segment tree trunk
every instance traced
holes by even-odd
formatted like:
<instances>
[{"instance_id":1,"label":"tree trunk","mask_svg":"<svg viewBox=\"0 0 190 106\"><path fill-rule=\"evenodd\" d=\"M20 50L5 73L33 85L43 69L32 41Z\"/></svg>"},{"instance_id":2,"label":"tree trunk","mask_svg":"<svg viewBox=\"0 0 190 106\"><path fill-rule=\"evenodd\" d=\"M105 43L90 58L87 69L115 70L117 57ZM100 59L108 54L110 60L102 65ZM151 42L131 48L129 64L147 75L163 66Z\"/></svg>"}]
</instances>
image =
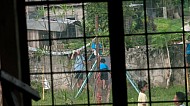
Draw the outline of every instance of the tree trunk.
<instances>
[{"instance_id":1,"label":"tree trunk","mask_svg":"<svg viewBox=\"0 0 190 106\"><path fill-rule=\"evenodd\" d=\"M169 69L169 72L167 76L168 76L166 80L167 82L165 83L167 83L166 87L167 89L170 85L170 81L172 73L172 69ZM167 66L171 68L170 57L169 51L167 43L166 43L167 57L168 57L167 62Z\"/></svg>"},{"instance_id":2,"label":"tree trunk","mask_svg":"<svg viewBox=\"0 0 190 106\"><path fill-rule=\"evenodd\" d=\"M177 12L174 13L174 18L176 19L180 19L179 13Z\"/></svg>"}]
</instances>

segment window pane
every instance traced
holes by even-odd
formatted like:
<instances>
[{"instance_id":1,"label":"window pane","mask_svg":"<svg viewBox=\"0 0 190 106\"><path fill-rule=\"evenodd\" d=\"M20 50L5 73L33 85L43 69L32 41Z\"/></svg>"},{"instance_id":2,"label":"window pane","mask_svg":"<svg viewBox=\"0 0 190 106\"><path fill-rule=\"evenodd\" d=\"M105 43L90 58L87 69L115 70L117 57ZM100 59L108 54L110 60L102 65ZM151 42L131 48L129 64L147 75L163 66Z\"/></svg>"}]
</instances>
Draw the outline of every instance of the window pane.
<instances>
[{"instance_id":1,"label":"window pane","mask_svg":"<svg viewBox=\"0 0 190 106\"><path fill-rule=\"evenodd\" d=\"M32 74L34 75L30 75L31 83L30 81L32 88L33 88L38 91L41 98L40 100L36 102L37 101L32 101L32 105L51 105L52 103L51 99L52 100L51 85L52 81L51 83L51 78L49 74Z\"/></svg>"},{"instance_id":2,"label":"window pane","mask_svg":"<svg viewBox=\"0 0 190 106\"><path fill-rule=\"evenodd\" d=\"M84 73L76 73L70 74L72 73L66 74L62 73L64 74L55 74L53 75L54 79L54 101L56 105L63 105L80 104L84 104L88 103L87 91L87 87L86 86L82 87L77 84L83 84L83 80L78 79L75 75L78 74L82 75L79 77L81 78L85 78ZM81 89L79 92L80 87Z\"/></svg>"},{"instance_id":3,"label":"window pane","mask_svg":"<svg viewBox=\"0 0 190 106\"><path fill-rule=\"evenodd\" d=\"M154 35L149 35L149 39L148 39L151 46L149 48L149 65L151 68L155 68L172 67L183 67L184 65L184 46L182 42L182 35L180 34L158 34Z\"/></svg>"},{"instance_id":4,"label":"window pane","mask_svg":"<svg viewBox=\"0 0 190 106\"><path fill-rule=\"evenodd\" d=\"M152 87L151 91L151 95L152 101L172 101L174 98L176 92L181 92L185 93L185 71L182 69L175 69L169 70L166 69L162 70L152 70L150 71L151 75L150 73L151 80L150 80L152 84L151 87Z\"/></svg>"},{"instance_id":5,"label":"window pane","mask_svg":"<svg viewBox=\"0 0 190 106\"><path fill-rule=\"evenodd\" d=\"M98 3L86 3L85 6L84 10L85 12L85 19L84 17L85 25L85 33L87 37L94 36L108 36L109 32L108 25L108 20L107 3L105 2L100 2Z\"/></svg>"},{"instance_id":6,"label":"window pane","mask_svg":"<svg viewBox=\"0 0 190 106\"><path fill-rule=\"evenodd\" d=\"M50 66L51 62L50 64L50 59L49 46L37 47L30 47L30 45L28 49L29 51L29 55L30 69L30 73L43 73L50 72L51 70ZM39 44L43 44L47 41L44 42L43 41L39 42ZM32 42L35 43L37 42ZM30 43L32 43L31 41Z\"/></svg>"},{"instance_id":7,"label":"window pane","mask_svg":"<svg viewBox=\"0 0 190 106\"><path fill-rule=\"evenodd\" d=\"M123 12L124 30L125 34L136 34L143 33L145 32L144 11L143 1L136 1L138 2L132 1L126 1L124 2L123 3Z\"/></svg>"},{"instance_id":8,"label":"window pane","mask_svg":"<svg viewBox=\"0 0 190 106\"><path fill-rule=\"evenodd\" d=\"M185 24L184 29L186 31L190 31L189 22L190 22L189 18L190 14L190 6L189 1L185 0L184 3L184 7L183 5L184 9L183 7L184 15L184 26Z\"/></svg>"},{"instance_id":9,"label":"window pane","mask_svg":"<svg viewBox=\"0 0 190 106\"><path fill-rule=\"evenodd\" d=\"M44 39L48 39L49 37L49 23L47 18L48 14L47 7L46 5L38 6L38 5L36 6L27 6L26 9L26 15L27 19L26 20L27 26L27 30L28 40L33 40ZM55 28L50 26L51 30L55 30Z\"/></svg>"},{"instance_id":10,"label":"window pane","mask_svg":"<svg viewBox=\"0 0 190 106\"><path fill-rule=\"evenodd\" d=\"M172 3L165 1L167 2L151 0L146 2L146 8L147 14L146 12L147 22L147 26L148 32L167 32L182 31L181 27L182 27L181 6L181 0L177 0L174 2L170 2Z\"/></svg>"},{"instance_id":11,"label":"window pane","mask_svg":"<svg viewBox=\"0 0 190 106\"><path fill-rule=\"evenodd\" d=\"M168 103L152 103L152 106L174 106L174 103L170 102Z\"/></svg>"},{"instance_id":12,"label":"window pane","mask_svg":"<svg viewBox=\"0 0 190 106\"><path fill-rule=\"evenodd\" d=\"M146 69L147 67L147 53L146 44L146 40L144 35L139 35L141 36L126 36L125 39L125 50L126 54L125 52L126 56L125 54L126 62L126 69Z\"/></svg>"},{"instance_id":13,"label":"window pane","mask_svg":"<svg viewBox=\"0 0 190 106\"><path fill-rule=\"evenodd\" d=\"M49 6L50 20L50 25L52 28L53 38L66 38L77 37L81 37L83 36L82 18L83 17L82 4L80 3L76 4L61 4L51 5Z\"/></svg>"},{"instance_id":14,"label":"window pane","mask_svg":"<svg viewBox=\"0 0 190 106\"><path fill-rule=\"evenodd\" d=\"M148 72L147 70L135 71L137 70L133 71L128 71L127 69L126 73L127 83L127 90L128 102L130 103L137 102L135 103L139 102L138 104L140 104L140 102L145 102L149 102L149 86L151 86L151 84L148 84L148 80L149 80L148 76Z\"/></svg>"}]
</instances>

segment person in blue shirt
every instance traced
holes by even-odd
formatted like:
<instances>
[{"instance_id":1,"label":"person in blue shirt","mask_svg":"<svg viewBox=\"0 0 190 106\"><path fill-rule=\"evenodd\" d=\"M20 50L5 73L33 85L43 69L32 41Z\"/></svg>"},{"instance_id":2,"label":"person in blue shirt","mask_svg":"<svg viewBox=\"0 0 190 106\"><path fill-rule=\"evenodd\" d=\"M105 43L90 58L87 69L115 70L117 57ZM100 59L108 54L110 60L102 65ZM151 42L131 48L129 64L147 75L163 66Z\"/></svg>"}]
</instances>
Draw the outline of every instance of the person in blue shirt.
<instances>
[{"instance_id":1,"label":"person in blue shirt","mask_svg":"<svg viewBox=\"0 0 190 106\"><path fill-rule=\"evenodd\" d=\"M85 69L85 59L81 53L80 54L80 50L77 50L75 53L75 50L71 57L71 59L74 59L75 57L74 67L74 71L84 71ZM77 81L77 87L80 88L83 80L83 73L76 73L75 79L76 77Z\"/></svg>"},{"instance_id":2,"label":"person in blue shirt","mask_svg":"<svg viewBox=\"0 0 190 106\"><path fill-rule=\"evenodd\" d=\"M190 42L186 42L186 57L187 61L186 59L187 62L187 66L190 65Z\"/></svg>"},{"instance_id":3,"label":"person in blue shirt","mask_svg":"<svg viewBox=\"0 0 190 106\"><path fill-rule=\"evenodd\" d=\"M96 43L94 39L92 41L91 48L95 56L97 55L96 50ZM101 42L98 43L99 47L99 51L98 55L102 55L102 46Z\"/></svg>"},{"instance_id":4,"label":"person in blue shirt","mask_svg":"<svg viewBox=\"0 0 190 106\"><path fill-rule=\"evenodd\" d=\"M109 69L106 63L105 64L106 61L103 57L100 61L100 71L102 71L100 76L101 81L102 79L103 89L107 88L106 87L106 82L108 79L108 72L103 72L103 71L108 70L109 70Z\"/></svg>"}]
</instances>

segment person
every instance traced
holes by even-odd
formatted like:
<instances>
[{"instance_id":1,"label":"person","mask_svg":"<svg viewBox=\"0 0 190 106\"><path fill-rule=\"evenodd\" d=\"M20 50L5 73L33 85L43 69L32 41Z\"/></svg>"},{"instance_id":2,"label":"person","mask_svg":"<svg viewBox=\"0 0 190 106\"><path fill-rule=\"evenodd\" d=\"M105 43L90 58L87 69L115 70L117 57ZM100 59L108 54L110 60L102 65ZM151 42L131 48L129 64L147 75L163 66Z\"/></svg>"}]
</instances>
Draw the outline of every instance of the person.
<instances>
[{"instance_id":1,"label":"person","mask_svg":"<svg viewBox=\"0 0 190 106\"><path fill-rule=\"evenodd\" d=\"M96 49L96 43L94 38L92 41L91 48L93 52L95 58L96 54L97 56ZM102 55L102 46L101 42L98 42L99 47L99 51L98 55Z\"/></svg>"},{"instance_id":2,"label":"person","mask_svg":"<svg viewBox=\"0 0 190 106\"><path fill-rule=\"evenodd\" d=\"M104 90L106 87L106 82L108 79L108 72L101 72L100 78L102 81L102 85ZM106 63L105 64L106 60L103 58L101 58L100 63L100 71L109 70L109 69Z\"/></svg>"},{"instance_id":3,"label":"person","mask_svg":"<svg viewBox=\"0 0 190 106\"><path fill-rule=\"evenodd\" d=\"M185 106L183 103L184 100L185 102L185 94L182 92L176 92L173 100L174 100L174 102L175 106Z\"/></svg>"},{"instance_id":4,"label":"person","mask_svg":"<svg viewBox=\"0 0 190 106\"><path fill-rule=\"evenodd\" d=\"M190 42L188 41L186 41L186 56L187 66L189 66L190 64Z\"/></svg>"},{"instance_id":5,"label":"person","mask_svg":"<svg viewBox=\"0 0 190 106\"><path fill-rule=\"evenodd\" d=\"M145 81L143 80L138 82L138 87L140 91L138 97L138 103L139 101L138 106L148 106L147 102L146 104L147 100L147 97L145 93L145 92L148 88L148 83Z\"/></svg>"},{"instance_id":6,"label":"person","mask_svg":"<svg viewBox=\"0 0 190 106\"><path fill-rule=\"evenodd\" d=\"M80 50L77 50L75 53L75 50L71 57L71 59L74 59L75 57L74 70L75 71L79 71L77 72L82 71L86 68L83 68L86 66L84 65L85 63L85 59L81 53L80 54ZM83 73L76 73L75 77L77 80L77 88L80 88L82 84L83 78Z\"/></svg>"}]
</instances>

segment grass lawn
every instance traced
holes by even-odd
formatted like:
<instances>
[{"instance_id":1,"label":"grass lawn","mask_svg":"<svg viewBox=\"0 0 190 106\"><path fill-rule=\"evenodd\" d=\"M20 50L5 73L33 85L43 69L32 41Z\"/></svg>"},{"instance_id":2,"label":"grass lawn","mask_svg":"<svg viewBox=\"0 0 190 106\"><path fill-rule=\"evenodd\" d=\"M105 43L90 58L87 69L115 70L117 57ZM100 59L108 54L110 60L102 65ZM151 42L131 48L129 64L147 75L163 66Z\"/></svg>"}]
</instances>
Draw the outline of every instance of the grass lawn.
<instances>
[{"instance_id":1,"label":"grass lawn","mask_svg":"<svg viewBox=\"0 0 190 106\"><path fill-rule=\"evenodd\" d=\"M182 19L167 19L161 18L157 18L155 19L154 20L154 21L157 27L157 32L169 32L178 31L182 31L181 27L182 29Z\"/></svg>"},{"instance_id":2,"label":"grass lawn","mask_svg":"<svg viewBox=\"0 0 190 106\"><path fill-rule=\"evenodd\" d=\"M55 89L54 96L54 104L58 105L75 104L83 104L87 103L88 99L87 98L87 94L86 90L83 91L81 95L80 94L78 98L74 98L77 92L77 90L62 90L56 91ZM174 97L176 91L180 91L185 92L185 87L183 86L172 86L167 89L161 87L157 87L151 88L150 93L151 91L151 99L153 102L162 101L172 101ZM128 85L127 89L128 95L128 102L130 103L129 106L136 106L138 105L132 102L137 102L138 94L133 87L129 84ZM44 100L42 99L37 102L36 101L32 101L33 105L51 105L52 103L52 97L51 90L47 91L45 91L44 96ZM173 103L171 102L167 103L155 103L151 105L153 106L173 106ZM94 97L93 94L93 90L90 90L89 95L90 99L90 103L95 103ZM149 92L147 91L146 93L149 100ZM110 96L110 102L112 102L112 96ZM42 92L40 92L41 98L42 96Z\"/></svg>"},{"instance_id":3,"label":"grass lawn","mask_svg":"<svg viewBox=\"0 0 190 106\"><path fill-rule=\"evenodd\" d=\"M174 97L175 93L175 92L180 91L185 92L185 86L180 86L181 85L177 86L172 86L167 89L166 89L163 87L157 87L151 88L150 92L151 94L150 93L151 97L151 101L153 102L157 102L158 103L153 103L152 106L174 106L174 103L172 102L164 103L160 103L158 102L165 101L172 101ZM128 102L137 102L138 97L138 93L133 89L135 88L129 87L128 88ZM147 91L146 94L149 100L150 97L149 96L149 91ZM137 106L137 104L131 104L128 106Z\"/></svg>"}]
</instances>

